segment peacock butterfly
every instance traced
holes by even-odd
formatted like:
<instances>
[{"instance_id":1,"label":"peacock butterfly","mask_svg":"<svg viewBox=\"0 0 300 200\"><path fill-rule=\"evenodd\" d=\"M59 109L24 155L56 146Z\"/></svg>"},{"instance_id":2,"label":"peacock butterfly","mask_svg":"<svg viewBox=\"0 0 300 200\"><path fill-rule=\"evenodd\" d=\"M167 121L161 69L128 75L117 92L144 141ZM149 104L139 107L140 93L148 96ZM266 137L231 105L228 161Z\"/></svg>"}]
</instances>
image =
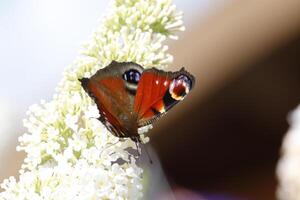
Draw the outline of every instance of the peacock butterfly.
<instances>
[{"instance_id":1,"label":"peacock butterfly","mask_svg":"<svg viewBox=\"0 0 300 200\"><path fill-rule=\"evenodd\" d=\"M113 60L107 67L99 70L90 78L83 78L79 80L82 86L91 98L93 98L99 110L100 114L99 120L103 123L112 134L118 137L131 139L135 142L141 142L138 129L147 125L151 124L163 115L186 96L193 87L195 83L195 78L183 68L179 71L175 72L166 72L155 68L145 69L141 66L133 62L124 62L120 63Z\"/></svg>"}]
</instances>

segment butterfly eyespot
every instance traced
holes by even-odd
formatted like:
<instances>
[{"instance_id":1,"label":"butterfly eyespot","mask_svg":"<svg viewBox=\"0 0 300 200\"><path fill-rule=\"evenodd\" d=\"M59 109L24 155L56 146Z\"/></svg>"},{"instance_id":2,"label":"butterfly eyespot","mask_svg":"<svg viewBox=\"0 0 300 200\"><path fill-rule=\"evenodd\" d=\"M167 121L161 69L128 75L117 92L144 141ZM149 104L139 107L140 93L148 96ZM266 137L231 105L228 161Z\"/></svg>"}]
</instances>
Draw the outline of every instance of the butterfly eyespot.
<instances>
[{"instance_id":1,"label":"butterfly eyespot","mask_svg":"<svg viewBox=\"0 0 300 200\"><path fill-rule=\"evenodd\" d=\"M184 75L179 75L178 77L173 80L169 88L169 91L173 99L178 100L182 100L189 92L192 86L192 82L188 76Z\"/></svg>"},{"instance_id":2,"label":"butterfly eyespot","mask_svg":"<svg viewBox=\"0 0 300 200\"><path fill-rule=\"evenodd\" d=\"M183 75L179 75L176 79L176 80L181 81L190 89L191 89L192 85L192 81L188 76L181 74Z\"/></svg>"},{"instance_id":3,"label":"butterfly eyespot","mask_svg":"<svg viewBox=\"0 0 300 200\"><path fill-rule=\"evenodd\" d=\"M127 71L123 74L123 79L127 82L131 84L138 84L139 80L140 80L141 74L140 72L134 69L131 69Z\"/></svg>"}]
</instances>

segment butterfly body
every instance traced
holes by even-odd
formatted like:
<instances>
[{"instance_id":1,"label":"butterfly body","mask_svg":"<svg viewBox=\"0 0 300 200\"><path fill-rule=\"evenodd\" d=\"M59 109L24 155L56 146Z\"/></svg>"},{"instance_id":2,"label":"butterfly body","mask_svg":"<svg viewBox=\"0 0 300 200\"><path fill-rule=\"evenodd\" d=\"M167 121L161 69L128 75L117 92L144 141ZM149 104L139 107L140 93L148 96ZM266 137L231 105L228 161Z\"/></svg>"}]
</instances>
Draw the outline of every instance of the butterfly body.
<instances>
[{"instance_id":1,"label":"butterfly body","mask_svg":"<svg viewBox=\"0 0 300 200\"><path fill-rule=\"evenodd\" d=\"M194 77L183 69L177 72L167 72L153 68L144 70L142 66L132 62L126 62L120 63L113 61L110 65L97 71L90 79L86 78L80 79L82 86L89 95L96 103L100 113L100 120L108 129L113 134L118 137L125 138L130 138L136 142L140 142L140 137L138 133L138 128L151 124L164 114L177 103L183 99L192 88L194 84Z\"/></svg>"}]
</instances>

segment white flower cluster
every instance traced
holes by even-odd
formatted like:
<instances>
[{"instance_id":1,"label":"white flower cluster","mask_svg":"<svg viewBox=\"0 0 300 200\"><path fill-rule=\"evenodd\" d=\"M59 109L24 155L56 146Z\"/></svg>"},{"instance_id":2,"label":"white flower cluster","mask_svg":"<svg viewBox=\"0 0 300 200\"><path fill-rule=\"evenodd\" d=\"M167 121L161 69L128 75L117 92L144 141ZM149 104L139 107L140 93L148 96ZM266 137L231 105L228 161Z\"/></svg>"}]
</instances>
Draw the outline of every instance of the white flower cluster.
<instances>
[{"instance_id":1,"label":"white flower cluster","mask_svg":"<svg viewBox=\"0 0 300 200\"><path fill-rule=\"evenodd\" d=\"M277 172L279 181L279 187L277 193L278 199L285 200L300 200L300 105L290 116L289 120L290 122L290 128L285 137L282 147L282 156L280 160L277 168Z\"/></svg>"},{"instance_id":2,"label":"white flower cluster","mask_svg":"<svg viewBox=\"0 0 300 200\"><path fill-rule=\"evenodd\" d=\"M0 193L0 200L22 200L26 199L35 200L47 199L52 200L95 199L138 199L142 197L142 169L136 165L136 158L128 152L128 148L136 148L134 143L130 139L121 140L109 133L106 129L97 119L99 115L96 105L83 90L78 79L84 77L90 77L98 70L108 65L113 60L120 61L134 61L146 67L164 67L172 61L172 56L166 53L168 47L161 43L168 38L176 38L174 35L175 31L183 30L181 12L177 12L171 0L113 0L111 7L111 13L105 17L98 31L95 32L90 42L86 44L81 57L65 70L63 78L52 101L48 102L42 101L40 105L33 105L28 112L28 119L24 120L24 125L28 128L28 132L19 138L20 145L16 149L28 153L21 168L18 182L13 176L4 181L0 186L4 191ZM146 143L148 138L142 138Z\"/></svg>"}]
</instances>

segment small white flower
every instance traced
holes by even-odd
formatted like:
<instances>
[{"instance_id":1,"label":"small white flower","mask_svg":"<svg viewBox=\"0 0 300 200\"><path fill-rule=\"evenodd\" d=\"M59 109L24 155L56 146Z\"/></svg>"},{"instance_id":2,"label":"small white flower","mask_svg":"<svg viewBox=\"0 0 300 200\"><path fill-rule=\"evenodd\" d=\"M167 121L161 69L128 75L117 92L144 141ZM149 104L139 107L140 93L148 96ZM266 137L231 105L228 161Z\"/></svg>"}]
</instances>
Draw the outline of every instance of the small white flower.
<instances>
[{"instance_id":1,"label":"small white flower","mask_svg":"<svg viewBox=\"0 0 300 200\"><path fill-rule=\"evenodd\" d=\"M71 128L73 131L77 131L78 125L77 126L78 118L79 116L67 114L65 118L65 122L67 127Z\"/></svg>"},{"instance_id":2,"label":"small white flower","mask_svg":"<svg viewBox=\"0 0 300 200\"><path fill-rule=\"evenodd\" d=\"M100 115L96 105L90 105L85 112L85 116L88 118L94 118L96 119L100 117Z\"/></svg>"}]
</instances>

